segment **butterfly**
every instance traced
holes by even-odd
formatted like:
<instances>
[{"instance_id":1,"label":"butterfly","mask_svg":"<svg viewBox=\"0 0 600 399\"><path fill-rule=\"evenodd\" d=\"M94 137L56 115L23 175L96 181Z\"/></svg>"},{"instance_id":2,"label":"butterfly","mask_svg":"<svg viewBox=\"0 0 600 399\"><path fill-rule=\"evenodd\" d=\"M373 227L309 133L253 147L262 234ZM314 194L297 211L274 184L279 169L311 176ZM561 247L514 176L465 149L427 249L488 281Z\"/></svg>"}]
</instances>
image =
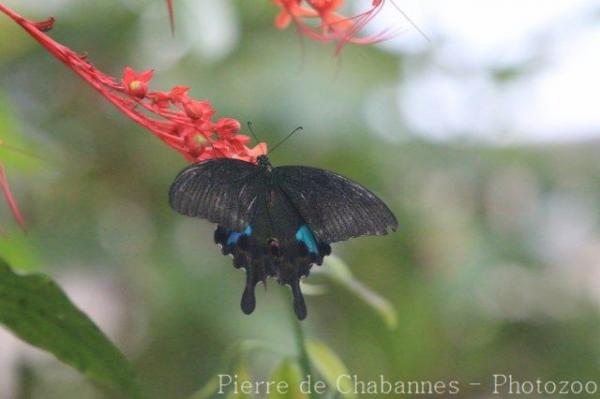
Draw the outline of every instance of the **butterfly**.
<instances>
[{"instance_id":1,"label":"butterfly","mask_svg":"<svg viewBox=\"0 0 600 399\"><path fill-rule=\"evenodd\" d=\"M255 286L270 277L290 286L293 296L294 311L300 320L307 318L307 310L300 286L300 279L308 275L313 264L321 265L325 256L331 253L330 244L365 235L385 235L389 229L395 231L398 225L394 215L381 199L364 187L337 173L306 166L285 166L273 167L265 154L257 157L257 164L230 158L211 159L190 165L180 172L170 188L169 199L171 208L184 215L201 218L217 224L213 241L221 246L223 255L232 255L234 267L246 269L246 283L241 302L242 312L251 314L256 307Z\"/></svg>"}]
</instances>

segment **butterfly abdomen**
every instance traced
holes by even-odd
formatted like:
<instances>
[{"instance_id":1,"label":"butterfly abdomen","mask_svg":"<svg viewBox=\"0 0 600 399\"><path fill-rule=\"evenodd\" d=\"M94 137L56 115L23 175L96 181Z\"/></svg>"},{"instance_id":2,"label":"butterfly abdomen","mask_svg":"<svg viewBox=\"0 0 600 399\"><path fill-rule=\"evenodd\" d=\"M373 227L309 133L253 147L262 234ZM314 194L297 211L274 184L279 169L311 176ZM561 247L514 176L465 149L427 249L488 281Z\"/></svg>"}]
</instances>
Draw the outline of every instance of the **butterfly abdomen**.
<instances>
[{"instance_id":1,"label":"butterfly abdomen","mask_svg":"<svg viewBox=\"0 0 600 399\"><path fill-rule=\"evenodd\" d=\"M267 277L274 277L282 284L286 284L291 287L294 299L294 307L296 315L302 320L307 316L306 306L300 288L300 279L308 275L313 264L321 265L324 257L330 254L331 250L329 245L325 243L318 243L307 225L302 225L296 232L294 239L281 241L275 237L268 237L255 231L249 226L242 232L231 231L219 225L215 232L215 242L221 246L224 255L232 255L234 267L246 269L246 284L242 298L241 307L245 314L249 314L254 311L256 303L254 291L256 286L259 282L266 283Z\"/></svg>"}]
</instances>

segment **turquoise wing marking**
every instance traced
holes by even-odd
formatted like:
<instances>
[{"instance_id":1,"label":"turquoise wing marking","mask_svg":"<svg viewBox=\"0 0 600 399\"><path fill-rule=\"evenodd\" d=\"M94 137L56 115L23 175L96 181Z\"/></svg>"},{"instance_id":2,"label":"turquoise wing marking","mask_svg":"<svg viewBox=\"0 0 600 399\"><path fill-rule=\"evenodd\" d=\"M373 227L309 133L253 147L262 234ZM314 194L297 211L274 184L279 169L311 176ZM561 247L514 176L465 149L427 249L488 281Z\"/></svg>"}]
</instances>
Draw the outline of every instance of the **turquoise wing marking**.
<instances>
[{"instance_id":1,"label":"turquoise wing marking","mask_svg":"<svg viewBox=\"0 0 600 399\"><path fill-rule=\"evenodd\" d=\"M252 234L252 230L251 226L249 226L242 232L236 232L234 231L229 234L227 241L227 245L232 245L236 244L239 239L242 235L246 235L249 236Z\"/></svg>"},{"instance_id":2,"label":"turquoise wing marking","mask_svg":"<svg viewBox=\"0 0 600 399\"><path fill-rule=\"evenodd\" d=\"M312 232L307 225L302 225L296 233L296 239L304 243L307 247L309 251L318 255L319 254L318 247L316 240Z\"/></svg>"}]
</instances>

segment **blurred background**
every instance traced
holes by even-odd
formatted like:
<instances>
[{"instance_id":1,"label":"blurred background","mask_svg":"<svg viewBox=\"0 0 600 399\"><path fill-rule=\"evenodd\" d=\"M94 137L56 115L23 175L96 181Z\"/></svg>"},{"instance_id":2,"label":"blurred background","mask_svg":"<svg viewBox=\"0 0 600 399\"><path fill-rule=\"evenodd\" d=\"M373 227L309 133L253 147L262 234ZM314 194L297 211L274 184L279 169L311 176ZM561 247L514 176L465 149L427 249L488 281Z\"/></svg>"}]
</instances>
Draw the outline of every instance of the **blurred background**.
<instances>
[{"instance_id":1,"label":"blurred background","mask_svg":"<svg viewBox=\"0 0 600 399\"><path fill-rule=\"evenodd\" d=\"M175 0L177 32L171 37L164 1L151 0L10 0L3 3L32 19L58 18L51 36L77 51L86 52L97 67L116 77L127 64L138 70L154 68L153 90L167 90L176 85L191 85L193 97L210 99L220 115L254 122L259 137L272 145L300 124L306 129L272 155L273 164L304 164L334 170L368 186L389 204L399 219L400 231L382 238L362 238L334 245L334 252L348 265L357 281L385 298L395 310L398 323L394 328L356 294L319 274L306 280L319 295L309 297L305 334L326 343L353 373L364 379L437 380L480 381L481 387L464 387L456 397L488 398L492 373L512 373L517 379L597 379L600 366L600 88L600 3L596 0L517 1L433 0L395 0L432 41L427 41L390 5L366 29L373 33L388 27L402 28L403 33L383 44L359 47L348 45L337 59L332 46L301 39L293 29L277 31L272 22L278 10L267 0ZM85 310L132 360L151 398L183 398L197 391L215 374L226 372L232 345L250 340L266 347L242 353L239 362L256 378L267 376L281 358L295 353L288 292L272 281L267 292L258 289L258 306L251 318L242 314L238 306L245 279L212 242L214 225L175 214L167 205L167 189L186 161L117 111L4 16L0 14L0 140L31 153L30 157L0 145L0 157L29 226L27 234L20 232L5 203L0 203L0 253L17 270L45 272L58 280L75 303ZM70 368L20 342L0 326L0 398L14 398L25 385L32 398L105 398L101 392ZM349 4L350 15L368 7L369 1Z\"/></svg>"}]
</instances>

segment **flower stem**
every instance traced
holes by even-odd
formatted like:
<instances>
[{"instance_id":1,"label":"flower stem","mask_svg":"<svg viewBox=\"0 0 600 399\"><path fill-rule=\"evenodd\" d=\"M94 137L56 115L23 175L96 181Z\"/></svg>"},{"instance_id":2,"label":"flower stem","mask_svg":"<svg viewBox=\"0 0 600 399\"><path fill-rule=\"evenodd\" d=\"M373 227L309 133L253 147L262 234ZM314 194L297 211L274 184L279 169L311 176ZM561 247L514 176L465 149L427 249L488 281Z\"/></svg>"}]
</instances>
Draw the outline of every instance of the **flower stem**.
<instances>
[{"instance_id":1,"label":"flower stem","mask_svg":"<svg viewBox=\"0 0 600 399\"><path fill-rule=\"evenodd\" d=\"M290 317L294 332L294 337L296 342L298 357L299 365L301 369L303 377L307 378L312 375L311 369L311 365L306 344L307 343L306 338L303 331L302 322L298 320L296 315L294 312L292 307L290 305ZM309 397L312 399L318 399L317 395L313 390L311 385L309 393Z\"/></svg>"}]
</instances>

